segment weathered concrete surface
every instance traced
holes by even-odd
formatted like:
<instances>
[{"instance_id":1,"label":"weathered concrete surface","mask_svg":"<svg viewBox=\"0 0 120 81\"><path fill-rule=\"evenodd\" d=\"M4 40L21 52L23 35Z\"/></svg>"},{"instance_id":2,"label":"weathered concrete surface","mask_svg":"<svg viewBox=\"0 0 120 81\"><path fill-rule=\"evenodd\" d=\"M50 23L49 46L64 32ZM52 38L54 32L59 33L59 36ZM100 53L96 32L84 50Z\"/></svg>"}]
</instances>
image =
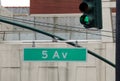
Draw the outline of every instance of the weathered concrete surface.
<instances>
[{"instance_id":1,"label":"weathered concrete surface","mask_svg":"<svg viewBox=\"0 0 120 81\"><path fill-rule=\"evenodd\" d=\"M0 44L0 81L74 81L72 80L77 81L114 81L115 79L115 77L114 68L108 65L94 57L88 54L87 57L87 61L85 62L27 62L23 61L23 49L25 48L32 47L32 44ZM88 42L86 43L80 43L80 45L89 49L108 59L113 62L115 62L115 44L111 43L110 43ZM36 47L42 48L47 47L51 48L52 47L72 47L64 43L38 43L40 44L36 44Z\"/></svg>"}]
</instances>

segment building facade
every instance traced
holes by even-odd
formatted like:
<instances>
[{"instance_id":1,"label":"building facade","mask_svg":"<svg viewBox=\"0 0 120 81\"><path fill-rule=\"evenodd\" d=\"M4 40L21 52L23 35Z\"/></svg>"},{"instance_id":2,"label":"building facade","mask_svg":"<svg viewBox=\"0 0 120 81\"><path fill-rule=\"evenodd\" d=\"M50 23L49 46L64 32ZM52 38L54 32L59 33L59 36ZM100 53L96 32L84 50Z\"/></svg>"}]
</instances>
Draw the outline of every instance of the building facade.
<instances>
[{"instance_id":1,"label":"building facade","mask_svg":"<svg viewBox=\"0 0 120 81\"><path fill-rule=\"evenodd\" d=\"M87 53L87 60L84 62L25 62L23 59L24 54L23 52L24 48L34 48L32 47L41 48L70 48L74 48L73 47L65 43L65 41L61 42L53 42L54 39L52 38L39 33L24 29L11 25L1 23L1 27L0 40L0 51L1 49L0 58L0 81L115 81L115 68L105 63L92 55ZM88 49L103 57L107 59L113 63L115 63L115 13L113 13L113 9L115 12L115 1L104 0L102 1L103 15L103 28L102 30L90 29L86 29L80 24L79 19L79 18L81 14L77 13L71 14L67 12L66 15L56 14L52 15L47 13L48 16L47 16L43 14L38 14L41 12L37 12L37 14L33 14L33 12L27 7L9 7L5 8L1 7L0 9L1 11L1 15L4 16L10 17L16 19L16 21L32 26L36 28L50 33L61 37L68 40L75 40L74 43L78 44L83 47ZM31 4L38 1L39 2L41 1L37 0L31 0ZM44 1L40 3L49 3L45 1ZM51 0L54 1L63 1L61 0ZM74 1L78 2L81 0L75 0ZM73 1L74 0L69 0L69 1ZM59 4L63 4L62 2ZM78 10L75 11L79 12ZM35 5L38 6L40 5ZM8 14L5 13L7 12Z\"/></svg>"}]
</instances>

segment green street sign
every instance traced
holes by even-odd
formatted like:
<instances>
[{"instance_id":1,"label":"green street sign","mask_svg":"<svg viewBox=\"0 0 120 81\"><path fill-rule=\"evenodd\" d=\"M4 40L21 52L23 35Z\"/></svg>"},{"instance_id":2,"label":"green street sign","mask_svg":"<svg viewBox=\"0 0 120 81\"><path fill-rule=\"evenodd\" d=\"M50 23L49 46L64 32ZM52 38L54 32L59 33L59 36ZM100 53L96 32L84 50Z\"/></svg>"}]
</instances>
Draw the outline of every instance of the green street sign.
<instances>
[{"instance_id":1,"label":"green street sign","mask_svg":"<svg viewBox=\"0 0 120 81\"><path fill-rule=\"evenodd\" d=\"M84 48L25 48L24 51L24 61L86 61L86 56L87 50Z\"/></svg>"}]
</instances>

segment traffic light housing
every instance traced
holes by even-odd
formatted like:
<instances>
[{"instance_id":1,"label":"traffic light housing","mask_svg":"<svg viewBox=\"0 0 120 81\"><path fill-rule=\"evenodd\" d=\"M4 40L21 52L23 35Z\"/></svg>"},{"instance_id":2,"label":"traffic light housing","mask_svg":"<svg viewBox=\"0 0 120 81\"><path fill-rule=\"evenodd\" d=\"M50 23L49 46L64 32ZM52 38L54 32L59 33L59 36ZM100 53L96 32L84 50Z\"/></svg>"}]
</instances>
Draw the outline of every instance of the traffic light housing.
<instances>
[{"instance_id":1,"label":"traffic light housing","mask_svg":"<svg viewBox=\"0 0 120 81\"><path fill-rule=\"evenodd\" d=\"M79 5L79 9L83 14L80 18L80 23L84 25L85 28L93 28L102 29L102 13L101 0L83 0L83 2Z\"/></svg>"}]
</instances>

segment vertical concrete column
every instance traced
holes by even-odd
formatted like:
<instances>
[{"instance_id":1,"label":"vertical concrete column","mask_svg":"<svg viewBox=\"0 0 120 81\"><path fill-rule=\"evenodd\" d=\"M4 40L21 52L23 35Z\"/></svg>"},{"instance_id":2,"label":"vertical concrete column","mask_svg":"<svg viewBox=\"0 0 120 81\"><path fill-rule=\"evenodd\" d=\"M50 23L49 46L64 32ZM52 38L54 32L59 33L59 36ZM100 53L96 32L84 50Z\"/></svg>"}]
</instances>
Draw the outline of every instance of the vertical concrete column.
<instances>
[{"instance_id":1,"label":"vertical concrete column","mask_svg":"<svg viewBox=\"0 0 120 81\"><path fill-rule=\"evenodd\" d=\"M111 62L115 64L115 44L113 43L106 43L106 58L111 61ZM111 67L113 66L106 65L106 81L115 81L115 68Z\"/></svg>"},{"instance_id":2,"label":"vertical concrete column","mask_svg":"<svg viewBox=\"0 0 120 81\"><path fill-rule=\"evenodd\" d=\"M74 63L69 63L68 66L69 67L68 70L68 81L75 81L76 79L76 64Z\"/></svg>"},{"instance_id":3,"label":"vertical concrete column","mask_svg":"<svg viewBox=\"0 0 120 81\"><path fill-rule=\"evenodd\" d=\"M112 31L112 26L111 13L110 6L110 2L109 1L111 0L103 0L102 3L102 10L103 24L103 29L102 30ZM102 33L100 34L110 36L112 37L108 37L102 36L102 41L105 42L112 42L113 41L112 34L113 33L107 32L102 31Z\"/></svg>"},{"instance_id":4,"label":"vertical concrete column","mask_svg":"<svg viewBox=\"0 0 120 81\"><path fill-rule=\"evenodd\" d=\"M112 34L113 36L112 31L113 31L112 28L112 15L111 8L116 7L116 6L115 2L110 2L110 0L103 0L102 5L103 9L102 14L103 12L103 30L111 31L111 33L107 32L102 32L102 34L107 35L112 37L102 37L102 41L105 42L113 42L113 38ZM106 46L105 54L107 59L113 62L114 64L115 60L114 62L115 57L114 59L115 56L114 55L115 51L113 50L115 50L114 45L113 43L106 43L105 48ZM106 71L105 77L106 81L111 81L115 80L115 68L112 67L108 65L105 65Z\"/></svg>"},{"instance_id":5,"label":"vertical concrete column","mask_svg":"<svg viewBox=\"0 0 120 81\"><path fill-rule=\"evenodd\" d=\"M96 59L96 63L97 77L97 81L105 81L106 79L106 69L105 64L107 64L99 59ZM105 50L105 44L100 43L96 45L99 45L97 46L99 47L95 48L95 52L100 55L100 56L105 57L105 52L106 48Z\"/></svg>"}]
</instances>

